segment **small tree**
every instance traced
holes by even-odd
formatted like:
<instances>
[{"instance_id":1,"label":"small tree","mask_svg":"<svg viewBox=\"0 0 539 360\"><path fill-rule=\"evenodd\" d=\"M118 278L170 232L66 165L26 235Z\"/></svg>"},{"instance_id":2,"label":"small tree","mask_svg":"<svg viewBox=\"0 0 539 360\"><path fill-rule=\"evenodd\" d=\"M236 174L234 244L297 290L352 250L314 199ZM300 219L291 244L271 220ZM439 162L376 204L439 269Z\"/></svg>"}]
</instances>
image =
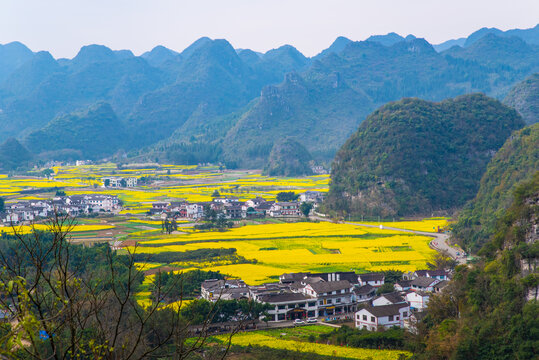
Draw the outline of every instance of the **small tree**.
<instances>
[{"instance_id":1,"label":"small tree","mask_svg":"<svg viewBox=\"0 0 539 360\"><path fill-rule=\"evenodd\" d=\"M309 217L309 215L313 207L313 204L309 202L304 202L300 204L300 210L304 215L305 217Z\"/></svg>"},{"instance_id":2,"label":"small tree","mask_svg":"<svg viewBox=\"0 0 539 360\"><path fill-rule=\"evenodd\" d=\"M57 189L55 196L66 196L66 195L65 191L61 189Z\"/></svg>"},{"instance_id":3,"label":"small tree","mask_svg":"<svg viewBox=\"0 0 539 360\"><path fill-rule=\"evenodd\" d=\"M4 198L0 197L0 212L3 212L5 207L5 202Z\"/></svg>"},{"instance_id":4,"label":"small tree","mask_svg":"<svg viewBox=\"0 0 539 360\"><path fill-rule=\"evenodd\" d=\"M394 291L394 285L391 283L384 283L382 286L377 289L376 294L379 295L387 293L390 293Z\"/></svg>"},{"instance_id":5,"label":"small tree","mask_svg":"<svg viewBox=\"0 0 539 360\"><path fill-rule=\"evenodd\" d=\"M221 196L218 190L217 189L215 190L214 191L211 196L213 198L217 198Z\"/></svg>"},{"instance_id":6,"label":"small tree","mask_svg":"<svg viewBox=\"0 0 539 360\"><path fill-rule=\"evenodd\" d=\"M283 202L294 201L298 199L299 198L299 194L296 194L292 191L288 192L279 192L277 195L277 201Z\"/></svg>"}]
</instances>

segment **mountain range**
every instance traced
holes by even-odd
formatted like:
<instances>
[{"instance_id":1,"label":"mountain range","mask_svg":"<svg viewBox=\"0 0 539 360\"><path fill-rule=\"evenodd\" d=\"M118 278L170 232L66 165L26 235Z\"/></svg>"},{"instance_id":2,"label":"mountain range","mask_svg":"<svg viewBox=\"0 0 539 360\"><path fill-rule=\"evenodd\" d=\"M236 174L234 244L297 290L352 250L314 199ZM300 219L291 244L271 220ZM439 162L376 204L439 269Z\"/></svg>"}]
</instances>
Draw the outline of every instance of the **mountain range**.
<instances>
[{"instance_id":1,"label":"mountain range","mask_svg":"<svg viewBox=\"0 0 539 360\"><path fill-rule=\"evenodd\" d=\"M49 52L33 52L21 43L0 44L0 142L14 136L39 159L109 158L121 152L134 159L157 159L164 161L223 162L230 167L264 168L276 140L287 138L296 141L311 154L315 162L327 164L347 138L372 111L385 103L407 97L416 97L436 101L472 92L481 92L502 100L514 84L539 71L538 26L532 29L505 31L482 29L468 37L461 45L443 49L413 35L403 37L394 33L371 37L365 41L356 42L340 36L329 48L309 59L291 45L285 45L262 54L248 49L235 49L225 40L199 39L180 53L160 46L137 57L129 50L115 51L101 45L84 46L73 59L54 59ZM92 150L92 138L96 145L106 139L107 146ZM77 122L84 125L70 126Z\"/></svg>"}]
</instances>

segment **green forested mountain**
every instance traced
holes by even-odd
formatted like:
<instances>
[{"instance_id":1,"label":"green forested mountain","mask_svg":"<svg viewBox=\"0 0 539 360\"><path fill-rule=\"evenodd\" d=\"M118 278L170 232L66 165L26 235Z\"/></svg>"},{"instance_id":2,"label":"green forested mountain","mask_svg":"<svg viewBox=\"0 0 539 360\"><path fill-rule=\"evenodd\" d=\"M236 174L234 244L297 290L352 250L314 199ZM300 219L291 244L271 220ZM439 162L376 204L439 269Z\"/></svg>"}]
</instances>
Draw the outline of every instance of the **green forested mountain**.
<instances>
[{"instance_id":1,"label":"green forested mountain","mask_svg":"<svg viewBox=\"0 0 539 360\"><path fill-rule=\"evenodd\" d=\"M316 77L304 78L296 73L288 73L283 84L264 88L261 95L247 111L239 117L236 123L225 136L223 150L223 158L229 166L250 167L263 167L275 142L284 137L289 137L301 142L315 157L328 159L334 154L338 146L353 130L373 105L366 95L360 91L355 91L346 84L338 73L322 74Z\"/></svg>"},{"instance_id":2,"label":"green forested mountain","mask_svg":"<svg viewBox=\"0 0 539 360\"><path fill-rule=\"evenodd\" d=\"M504 103L516 109L521 115L527 124L533 124L539 122L539 73L535 73L524 80L515 85L504 99Z\"/></svg>"},{"instance_id":3,"label":"green forested mountain","mask_svg":"<svg viewBox=\"0 0 539 360\"><path fill-rule=\"evenodd\" d=\"M16 69L21 66L28 61L34 56L33 52L20 42L12 42L4 45L0 44L0 84Z\"/></svg>"},{"instance_id":4,"label":"green forested mountain","mask_svg":"<svg viewBox=\"0 0 539 360\"><path fill-rule=\"evenodd\" d=\"M504 211L497 223L495 234L490 236L485 251L477 264L457 267L452 281L440 294L430 297L427 316L423 322L419 336L423 343L415 357L421 360L470 359L496 360L501 359L536 359L539 352L539 305L537 301L539 281L539 275L536 267L539 262L539 238L535 228L539 225L539 172L535 171L534 177L516 187L510 196L512 205ZM492 192L493 200L498 195Z\"/></svg>"},{"instance_id":5,"label":"green forested mountain","mask_svg":"<svg viewBox=\"0 0 539 360\"><path fill-rule=\"evenodd\" d=\"M534 124L512 134L490 162L481 180L480 187L475 199L460 213L458 221L453 227L453 232L455 239L471 250L476 252L495 232L495 226L511 203L514 190L519 184L530 180L539 168L539 124Z\"/></svg>"},{"instance_id":6,"label":"green forested mountain","mask_svg":"<svg viewBox=\"0 0 539 360\"><path fill-rule=\"evenodd\" d=\"M296 141L288 138L276 142L272 149L263 173L270 176L281 176L290 177L297 176L312 175L310 164L312 157L303 145Z\"/></svg>"},{"instance_id":7,"label":"green forested mountain","mask_svg":"<svg viewBox=\"0 0 539 360\"><path fill-rule=\"evenodd\" d=\"M17 168L26 166L32 158L32 154L14 138L9 138L0 145L0 169L5 170L12 170Z\"/></svg>"},{"instance_id":8,"label":"green forested mountain","mask_svg":"<svg viewBox=\"0 0 539 360\"><path fill-rule=\"evenodd\" d=\"M13 137L22 139L30 133L41 129L58 116L87 108L99 102L109 103L125 127L130 141L126 146L129 156L162 157L179 160L187 157L194 161L223 161L229 166L264 167L274 142L289 136L302 142L316 161L330 161L339 147L369 113L385 103L407 97L417 97L437 101L472 92L481 92L502 99L515 83L539 70L539 48L534 42L535 28L521 31L505 32L480 31L467 43L438 53L427 41L410 35L405 38L393 33L357 42L339 36L329 48L312 58L307 58L289 44L262 54L247 49L236 50L225 40L212 40L204 36L180 53L159 46L141 56L135 56L128 50L115 51L100 45L85 45L73 59L55 59L47 52L34 53L18 42L0 46L0 141ZM51 143L48 154L54 155L56 150ZM211 148L212 152L202 151L204 147Z\"/></svg>"},{"instance_id":9,"label":"green forested mountain","mask_svg":"<svg viewBox=\"0 0 539 360\"><path fill-rule=\"evenodd\" d=\"M330 190L325 205L330 209L356 214L390 216L399 215L430 215L433 211L454 209L463 205L475 195L488 162L513 131L522 127L524 123L516 111L482 94L471 94L436 103L415 99L406 99L383 106L370 115L360 126L357 132L350 137L336 155L332 168Z\"/></svg>"},{"instance_id":10,"label":"green forested mountain","mask_svg":"<svg viewBox=\"0 0 539 360\"><path fill-rule=\"evenodd\" d=\"M43 128L28 135L25 139L25 143L31 151L37 154L53 150L56 152L55 157L75 159L98 159L113 153L126 144L126 132L124 126L117 117L110 105L106 103L98 103L85 110L57 117Z\"/></svg>"}]
</instances>

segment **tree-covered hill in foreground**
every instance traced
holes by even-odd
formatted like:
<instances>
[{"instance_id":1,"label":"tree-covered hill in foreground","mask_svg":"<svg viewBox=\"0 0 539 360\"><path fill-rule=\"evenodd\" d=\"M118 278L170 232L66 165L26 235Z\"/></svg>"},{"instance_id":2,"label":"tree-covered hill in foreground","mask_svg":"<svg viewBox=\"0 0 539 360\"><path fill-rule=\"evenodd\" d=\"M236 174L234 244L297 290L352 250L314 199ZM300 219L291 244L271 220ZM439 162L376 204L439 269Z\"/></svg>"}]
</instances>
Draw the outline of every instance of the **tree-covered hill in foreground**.
<instances>
[{"instance_id":1,"label":"tree-covered hill in foreground","mask_svg":"<svg viewBox=\"0 0 539 360\"><path fill-rule=\"evenodd\" d=\"M539 122L539 73L535 73L513 87L505 98L503 102L509 106L513 107L520 113L527 124L533 124Z\"/></svg>"},{"instance_id":2,"label":"tree-covered hill in foreground","mask_svg":"<svg viewBox=\"0 0 539 360\"><path fill-rule=\"evenodd\" d=\"M539 352L539 310L538 295L539 277L537 265L539 264L539 236L536 229L539 224L539 172L535 171L533 178L519 185L513 193L512 205L504 211L497 223L495 233L489 237L487 245L477 264L457 267L453 279L442 292L430 298L428 306L428 314L421 325L419 335L421 346L415 357L420 360L479 359L492 360L505 359L536 359Z\"/></svg>"},{"instance_id":3,"label":"tree-covered hill in foreground","mask_svg":"<svg viewBox=\"0 0 539 360\"><path fill-rule=\"evenodd\" d=\"M460 214L457 222L453 227L453 235L455 239L471 251L477 251L495 232L495 224L505 212L512 202L512 193L518 185L531 179L535 171L539 170L539 122L512 134L490 162L482 178L479 190L475 198Z\"/></svg>"},{"instance_id":4,"label":"tree-covered hill in foreground","mask_svg":"<svg viewBox=\"0 0 539 360\"><path fill-rule=\"evenodd\" d=\"M483 94L471 94L435 103L417 99L406 99L383 106L370 115L360 126L357 132L350 137L336 155L332 168L330 189L325 205L330 210L360 215L402 216L417 215L430 215L435 211L456 209L474 197L479 187L479 182L491 157L503 144L512 132L524 126L524 122L516 111Z\"/></svg>"}]
</instances>

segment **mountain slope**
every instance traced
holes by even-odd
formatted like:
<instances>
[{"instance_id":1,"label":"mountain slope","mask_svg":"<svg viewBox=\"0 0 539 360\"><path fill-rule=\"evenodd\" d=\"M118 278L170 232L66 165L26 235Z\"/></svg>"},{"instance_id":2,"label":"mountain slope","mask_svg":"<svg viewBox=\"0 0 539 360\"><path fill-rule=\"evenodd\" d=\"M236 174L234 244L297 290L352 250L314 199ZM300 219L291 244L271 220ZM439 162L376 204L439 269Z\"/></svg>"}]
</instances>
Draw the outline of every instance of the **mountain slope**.
<instances>
[{"instance_id":1,"label":"mountain slope","mask_svg":"<svg viewBox=\"0 0 539 360\"><path fill-rule=\"evenodd\" d=\"M297 73L286 74L284 82L277 86L269 86L263 89L260 97L241 117L224 139L223 158L229 166L250 167L263 167L275 142L282 138L287 137L301 142L315 158L326 160L332 156L343 139L354 130L372 106L370 100L361 92L355 91L342 81L340 74L334 73L305 79Z\"/></svg>"},{"instance_id":2,"label":"mountain slope","mask_svg":"<svg viewBox=\"0 0 539 360\"><path fill-rule=\"evenodd\" d=\"M536 359L539 326L538 279L538 255L539 235L536 230L539 225L539 171L532 178L519 186L510 196L512 205L504 212L496 227L496 236L489 239L489 250L473 264L456 267L452 280L442 292L430 297L426 317L419 337L424 343L414 357L419 360L436 359L467 359L490 360L521 359Z\"/></svg>"},{"instance_id":3,"label":"mountain slope","mask_svg":"<svg viewBox=\"0 0 539 360\"><path fill-rule=\"evenodd\" d=\"M66 153L71 154L79 158L98 159L113 153L125 144L125 128L119 120L110 105L106 103L99 103L85 110L58 117L53 120L43 128L28 135L25 139L25 144L35 153L52 151L58 154Z\"/></svg>"},{"instance_id":4,"label":"mountain slope","mask_svg":"<svg viewBox=\"0 0 539 360\"><path fill-rule=\"evenodd\" d=\"M408 99L388 104L375 111L360 125L359 130L350 137L336 155L332 168L330 189L326 206L335 211L344 211L356 214L389 216L430 215L436 211L453 209L461 206L476 194L480 179L492 154L496 152L513 130L521 128L524 124L520 116L513 110L492 99L480 94L471 94L437 103L414 99Z\"/></svg>"},{"instance_id":5,"label":"mountain slope","mask_svg":"<svg viewBox=\"0 0 539 360\"><path fill-rule=\"evenodd\" d=\"M312 171L309 162L313 159L305 147L298 142L292 139L286 138L275 143L269 156L268 162L264 168L263 174L271 176L283 176L287 177L312 175Z\"/></svg>"},{"instance_id":6,"label":"mountain slope","mask_svg":"<svg viewBox=\"0 0 539 360\"><path fill-rule=\"evenodd\" d=\"M0 44L0 85L4 82L7 77L16 69L23 64L28 61L33 57L33 52L20 42L13 42L4 45Z\"/></svg>"},{"instance_id":7,"label":"mountain slope","mask_svg":"<svg viewBox=\"0 0 539 360\"><path fill-rule=\"evenodd\" d=\"M494 233L496 224L510 204L512 199L511 195L516 187L523 182L530 180L535 171L539 170L539 124L535 123L513 134L492 159L488 165L486 171L482 177L479 190L475 198L460 214L458 222L454 225L453 234L455 239L472 251L477 251Z\"/></svg>"},{"instance_id":8,"label":"mountain slope","mask_svg":"<svg viewBox=\"0 0 539 360\"><path fill-rule=\"evenodd\" d=\"M539 73L535 73L513 87L504 100L505 104L514 108L519 112L527 124L533 124L539 122Z\"/></svg>"},{"instance_id":9,"label":"mountain slope","mask_svg":"<svg viewBox=\"0 0 539 360\"><path fill-rule=\"evenodd\" d=\"M31 153L14 138L9 138L0 145L0 169L7 170L12 170L17 168L26 166L28 162L32 159Z\"/></svg>"}]
</instances>

